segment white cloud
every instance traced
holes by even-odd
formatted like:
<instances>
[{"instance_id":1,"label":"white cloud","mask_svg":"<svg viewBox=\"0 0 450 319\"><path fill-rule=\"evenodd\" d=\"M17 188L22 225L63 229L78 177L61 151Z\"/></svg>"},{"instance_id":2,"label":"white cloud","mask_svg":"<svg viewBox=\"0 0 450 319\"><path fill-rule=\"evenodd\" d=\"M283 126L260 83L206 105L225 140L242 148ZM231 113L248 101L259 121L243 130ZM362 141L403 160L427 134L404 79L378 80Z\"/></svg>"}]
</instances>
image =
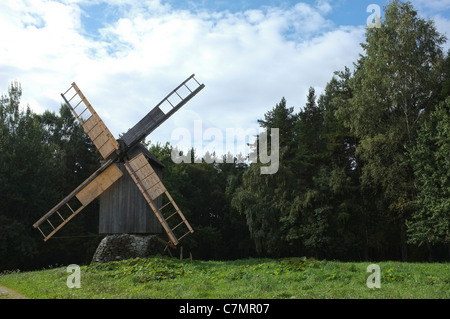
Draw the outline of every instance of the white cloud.
<instances>
[{"instance_id":1,"label":"white cloud","mask_svg":"<svg viewBox=\"0 0 450 319\"><path fill-rule=\"evenodd\" d=\"M446 50L450 49L450 42L449 44L450 37L450 19L448 19L438 14L433 19L433 20L435 23L437 30L443 34L447 37L447 42L444 46L445 51Z\"/></svg>"},{"instance_id":2,"label":"white cloud","mask_svg":"<svg viewBox=\"0 0 450 319\"><path fill-rule=\"evenodd\" d=\"M450 9L450 0L412 0L413 5L418 9L425 10L439 11L448 10Z\"/></svg>"},{"instance_id":3,"label":"white cloud","mask_svg":"<svg viewBox=\"0 0 450 319\"><path fill-rule=\"evenodd\" d=\"M90 6L79 1L58 2L47 0L5 2L0 3L0 28L9 31L0 33L0 90L4 91L10 81L17 80L22 83L25 101L39 113L46 109L57 110L61 102L60 93L66 90L72 81L76 81L99 114L116 136L130 128L179 83L194 72L207 87L148 138L154 140L169 141L173 129L180 126L193 130L193 120L202 119L205 129L213 126L221 129L258 127L256 122L283 97L297 110L304 104L308 88L313 85L320 91L331 78L333 71L341 70L356 60L364 34L363 27L336 27L323 16L331 10L329 1L316 1L316 7L301 2L287 9L273 7L236 13L201 10L196 13L173 9L156 1L122 3L117 8L122 16L98 31L100 36L90 37L81 22L82 9L88 10Z\"/></svg>"},{"instance_id":4,"label":"white cloud","mask_svg":"<svg viewBox=\"0 0 450 319\"><path fill-rule=\"evenodd\" d=\"M330 0L316 0L316 8L322 13L327 14L331 12L332 11L332 7L330 3Z\"/></svg>"},{"instance_id":5,"label":"white cloud","mask_svg":"<svg viewBox=\"0 0 450 319\"><path fill-rule=\"evenodd\" d=\"M450 50L450 20L448 17L448 12L450 9L450 0L411 0L414 7L424 18L433 20L438 31L447 37L447 42L443 46L444 51ZM447 14L444 13L447 11Z\"/></svg>"}]
</instances>

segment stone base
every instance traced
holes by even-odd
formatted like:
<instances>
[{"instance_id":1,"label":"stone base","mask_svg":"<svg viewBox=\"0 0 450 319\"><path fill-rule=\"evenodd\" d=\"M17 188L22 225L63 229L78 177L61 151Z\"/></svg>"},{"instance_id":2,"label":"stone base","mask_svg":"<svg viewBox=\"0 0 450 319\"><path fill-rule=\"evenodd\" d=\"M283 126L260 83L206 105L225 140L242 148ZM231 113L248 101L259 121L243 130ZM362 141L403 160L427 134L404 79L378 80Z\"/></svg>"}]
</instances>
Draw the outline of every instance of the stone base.
<instances>
[{"instance_id":1,"label":"stone base","mask_svg":"<svg viewBox=\"0 0 450 319\"><path fill-rule=\"evenodd\" d=\"M158 239L156 235L144 235L122 234L107 235L100 243L93 257L92 262L104 263L109 262L139 257L142 258L158 254L164 254L164 246Z\"/></svg>"}]
</instances>

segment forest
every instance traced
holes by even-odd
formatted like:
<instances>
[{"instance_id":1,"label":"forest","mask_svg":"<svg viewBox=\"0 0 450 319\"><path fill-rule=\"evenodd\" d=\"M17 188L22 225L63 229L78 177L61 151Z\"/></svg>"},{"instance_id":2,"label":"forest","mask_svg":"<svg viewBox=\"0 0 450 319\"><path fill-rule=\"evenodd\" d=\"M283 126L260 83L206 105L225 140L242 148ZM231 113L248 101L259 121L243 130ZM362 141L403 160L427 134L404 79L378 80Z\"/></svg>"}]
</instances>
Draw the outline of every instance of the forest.
<instances>
[{"instance_id":1,"label":"forest","mask_svg":"<svg viewBox=\"0 0 450 319\"><path fill-rule=\"evenodd\" d=\"M147 147L165 166L163 174L164 183L196 232L183 240L183 247L196 259L230 260L251 257L269 257L274 258L304 256L320 259L350 261L388 260L411 261L450 261L450 52L442 52L447 39L437 31L434 22L420 17L411 4L394 0L385 9L381 28L367 28L362 53L352 67L346 66L332 74L323 92L318 94L310 87L305 105L292 106L280 93L280 101L257 120L260 126L268 129L270 140L270 128L279 128L280 161L277 174L265 175L260 173L261 163L246 164L236 159L234 164L226 163L175 164L171 158L172 146L146 142ZM99 167L99 154L67 106L62 105L58 113L47 111L41 114L20 107L22 88L20 82L13 82L0 97L0 271L12 269L30 270L58 264L89 263L102 236L98 234L98 203L94 202L45 244L39 232L32 227L33 223L75 188Z\"/></svg>"}]
</instances>

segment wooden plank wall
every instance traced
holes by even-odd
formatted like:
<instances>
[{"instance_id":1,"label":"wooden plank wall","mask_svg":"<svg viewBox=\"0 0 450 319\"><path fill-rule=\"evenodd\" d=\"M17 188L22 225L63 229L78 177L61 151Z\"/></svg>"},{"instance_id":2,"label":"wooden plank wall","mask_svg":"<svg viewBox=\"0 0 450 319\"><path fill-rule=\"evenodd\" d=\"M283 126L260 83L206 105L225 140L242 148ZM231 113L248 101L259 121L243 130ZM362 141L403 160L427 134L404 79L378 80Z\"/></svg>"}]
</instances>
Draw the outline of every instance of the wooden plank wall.
<instances>
[{"instance_id":1,"label":"wooden plank wall","mask_svg":"<svg viewBox=\"0 0 450 319\"><path fill-rule=\"evenodd\" d=\"M123 164L119 164L119 167L123 173L123 177L119 179L116 183L106 190L100 197L100 209L99 232L101 234L130 233L145 233L156 234L163 233L162 227L158 220L139 190L126 170ZM153 167L160 178L162 177L162 169L154 164ZM161 207L161 200L158 198L157 206Z\"/></svg>"}]
</instances>

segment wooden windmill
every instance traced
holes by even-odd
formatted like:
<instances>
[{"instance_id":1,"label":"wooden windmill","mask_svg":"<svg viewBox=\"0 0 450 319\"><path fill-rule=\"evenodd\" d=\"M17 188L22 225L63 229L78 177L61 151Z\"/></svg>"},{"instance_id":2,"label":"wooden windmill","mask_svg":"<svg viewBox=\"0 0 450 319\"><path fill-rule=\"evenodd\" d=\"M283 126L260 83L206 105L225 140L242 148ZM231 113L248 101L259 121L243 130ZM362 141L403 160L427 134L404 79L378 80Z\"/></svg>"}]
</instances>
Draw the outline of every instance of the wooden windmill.
<instances>
[{"instance_id":1,"label":"wooden windmill","mask_svg":"<svg viewBox=\"0 0 450 319\"><path fill-rule=\"evenodd\" d=\"M195 75L191 75L169 94L132 128L119 139L115 139L104 123L75 83L73 83L67 91L61 95L96 147L103 159L101 167L58 204L35 223L33 227L38 229L46 241L50 238L95 199L103 194L104 207L111 207L118 203L117 198L121 197L120 190L124 188L110 186L129 180L133 182L152 211L168 236L168 244L176 246L182 238L194 231L163 184L158 173L157 162L146 149L141 146L141 142L153 131L205 87L195 79ZM130 232L129 225L125 220L125 229L122 224L115 228L110 225L115 222L113 217L109 217L109 226L104 226L106 232ZM147 228L144 224L144 230L131 232L145 232Z\"/></svg>"}]
</instances>

